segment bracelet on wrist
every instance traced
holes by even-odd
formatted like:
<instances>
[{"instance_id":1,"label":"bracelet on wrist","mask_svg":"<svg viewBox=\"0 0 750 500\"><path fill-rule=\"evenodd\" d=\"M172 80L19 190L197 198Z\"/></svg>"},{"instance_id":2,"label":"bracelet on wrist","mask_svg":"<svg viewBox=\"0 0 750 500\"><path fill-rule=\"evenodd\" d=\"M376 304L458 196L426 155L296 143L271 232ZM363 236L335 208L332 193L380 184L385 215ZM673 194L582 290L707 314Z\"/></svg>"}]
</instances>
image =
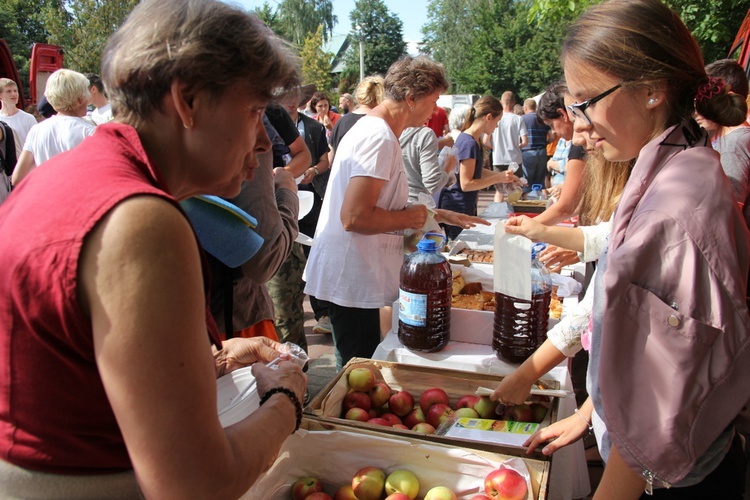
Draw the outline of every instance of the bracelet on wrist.
<instances>
[{"instance_id":1,"label":"bracelet on wrist","mask_svg":"<svg viewBox=\"0 0 750 500\"><path fill-rule=\"evenodd\" d=\"M317 167L312 167L312 169L314 172L315 176L319 175L320 173Z\"/></svg>"},{"instance_id":2,"label":"bracelet on wrist","mask_svg":"<svg viewBox=\"0 0 750 500\"><path fill-rule=\"evenodd\" d=\"M594 431L592 423L584 416L581 414L578 408L574 409L574 413L580 417L586 424L587 425L589 434L593 434Z\"/></svg>"},{"instance_id":3,"label":"bracelet on wrist","mask_svg":"<svg viewBox=\"0 0 750 500\"><path fill-rule=\"evenodd\" d=\"M285 394L294 403L296 414L296 425L294 430L292 433L296 432L300 428L302 417L302 405L294 392L287 388L279 386L271 389L262 395L259 405L262 406L269 398L275 394Z\"/></svg>"}]
</instances>

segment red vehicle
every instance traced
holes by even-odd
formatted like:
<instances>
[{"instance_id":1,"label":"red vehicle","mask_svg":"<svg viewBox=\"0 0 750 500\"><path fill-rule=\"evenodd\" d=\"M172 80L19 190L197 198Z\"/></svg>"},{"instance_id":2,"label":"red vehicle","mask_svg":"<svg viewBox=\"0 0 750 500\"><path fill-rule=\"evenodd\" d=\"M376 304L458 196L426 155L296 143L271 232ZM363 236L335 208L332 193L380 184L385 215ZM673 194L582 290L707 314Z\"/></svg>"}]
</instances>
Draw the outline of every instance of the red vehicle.
<instances>
[{"instance_id":1,"label":"red vehicle","mask_svg":"<svg viewBox=\"0 0 750 500\"><path fill-rule=\"evenodd\" d=\"M19 74L9 46L5 40L0 39L0 77L9 78L15 81L20 89L18 107L23 109L30 104L35 105L44 92L46 82L50 74L63 67L63 51L62 47L41 43L37 43L32 46L29 82L28 86L23 84Z\"/></svg>"},{"instance_id":2,"label":"red vehicle","mask_svg":"<svg viewBox=\"0 0 750 500\"><path fill-rule=\"evenodd\" d=\"M747 15L743 21L732 45L730 49L728 57L733 59L737 59L740 64L744 67L750 79L750 9L748 9Z\"/></svg>"}]
</instances>

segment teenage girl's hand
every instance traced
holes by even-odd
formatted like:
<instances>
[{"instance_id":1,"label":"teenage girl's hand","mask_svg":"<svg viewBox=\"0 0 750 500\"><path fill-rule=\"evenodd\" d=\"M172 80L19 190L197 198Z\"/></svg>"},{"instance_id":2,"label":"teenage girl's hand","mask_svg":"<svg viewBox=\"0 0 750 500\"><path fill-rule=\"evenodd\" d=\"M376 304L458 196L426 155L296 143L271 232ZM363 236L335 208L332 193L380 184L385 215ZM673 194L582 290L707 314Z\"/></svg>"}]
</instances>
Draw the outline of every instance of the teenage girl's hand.
<instances>
[{"instance_id":1,"label":"teenage girl's hand","mask_svg":"<svg viewBox=\"0 0 750 500\"><path fill-rule=\"evenodd\" d=\"M540 253L539 260L542 263L552 272L559 272L564 267L568 265L574 264L580 261L578 253L574 251L552 245L548 245L546 249Z\"/></svg>"},{"instance_id":2,"label":"teenage girl's hand","mask_svg":"<svg viewBox=\"0 0 750 500\"><path fill-rule=\"evenodd\" d=\"M547 456L552 454L559 449L572 443L582 438L588 431L588 427L586 423L579 415L574 414L562 420L561 420L535 432L523 445L527 447L527 454L531 454L535 449L544 443L550 441L542 448L542 453Z\"/></svg>"}]
</instances>

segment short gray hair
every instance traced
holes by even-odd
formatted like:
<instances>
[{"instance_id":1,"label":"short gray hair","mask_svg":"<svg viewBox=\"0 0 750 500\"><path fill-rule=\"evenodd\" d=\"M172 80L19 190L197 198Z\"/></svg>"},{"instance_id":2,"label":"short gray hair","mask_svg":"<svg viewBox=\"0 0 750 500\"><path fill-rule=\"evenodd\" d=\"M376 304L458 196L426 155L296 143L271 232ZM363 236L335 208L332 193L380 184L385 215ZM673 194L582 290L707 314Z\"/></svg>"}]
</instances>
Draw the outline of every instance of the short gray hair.
<instances>
[{"instance_id":1,"label":"short gray hair","mask_svg":"<svg viewBox=\"0 0 750 500\"><path fill-rule=\"evenodd\" d=\"M405 56L391 65L384 79L385 97L397 102L404 102L408 96L415 100L437 92L444 92L449 86L444 66L427 57L421 56L417 57Z\"/></svg>"},{"instance_id":2,"label":"short gray hair","mask_svg":"<svg viewBox=\"0 0 750 500\"><path fill-rule=\"evenodd\" d=\"M144 0L134 8L125 22L108 41L102 57L102 76L115 116L120 120L136 126L160 108L161 100L175 80L183 82L195 90L208 90L213 97L221 96L228 88L238 83L247 84L248 92L265 99L270 98L278 87L289 88L298 85L298 59L287 44L277 37L257 19L243 10L216 0Z\"/></svg>"}]
</instances>

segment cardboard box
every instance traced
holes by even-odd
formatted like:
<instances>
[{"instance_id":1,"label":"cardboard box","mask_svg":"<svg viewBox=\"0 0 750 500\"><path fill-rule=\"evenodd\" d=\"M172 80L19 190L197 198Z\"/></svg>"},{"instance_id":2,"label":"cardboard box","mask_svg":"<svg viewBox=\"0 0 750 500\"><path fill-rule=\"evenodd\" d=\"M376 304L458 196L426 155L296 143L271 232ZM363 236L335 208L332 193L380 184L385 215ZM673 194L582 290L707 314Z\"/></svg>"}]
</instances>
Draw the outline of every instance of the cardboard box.
<instances>
[{"instance_id":1,"label":"cardboard box","mask_svg":"<svg viewBox=\"0 0 750 500\"><path fill-rule=\"evenodd\" d=\"M381 426L342 418L343 399L350 390L347 381L348 374L353 368L364 367L373 371L379 381L384 381L395 391L405 390L412 394L417 405L421 395L425 390L436 387L442 388L448 395L452 406L464 395L474 394L479 387L494 389L503 377L496 375L397 363L360 358L353 358L337 375L310 403L305 409L305 413L312 419L359 429L364 429L445 444L517 456L525 456L526 449L520 446L488 443L480 440L465 439L436 435L424 435L408 430ZM552 398L549 410L540 427L545 427L558 420L558 398ZM549 389L560 389L559 381L551 380L541 380L542 385ZM550 460L539 452L533 456L541 460Z\"/></svg>"},{"instance_id":2,"label":"cardboard box","mask_svg":"<svg viewBox=\"0 0 750 500\"><path fill-rule=\"evenodd\" d=\"M338 487L350 483L353 476L359 469L368 466L378 467L388 474L398 469L410 470L419 478L420 488L418 498L422 498L430 488L440 485L451 488L461 500L484 491L484 477L503 463L519 468L525 468L530 489L527 500L546 500L551 463L531 458L516 458L512 456L426 442L405 437L389 436L363 429L353 429L332 423L304 419L301 429L286 440L276 461L242 498L246 500L288 500L291 496L291 485L299 478L308 476L317 477L323 481L326 493L333 495Z\"/></svg>"}]
</instances>

